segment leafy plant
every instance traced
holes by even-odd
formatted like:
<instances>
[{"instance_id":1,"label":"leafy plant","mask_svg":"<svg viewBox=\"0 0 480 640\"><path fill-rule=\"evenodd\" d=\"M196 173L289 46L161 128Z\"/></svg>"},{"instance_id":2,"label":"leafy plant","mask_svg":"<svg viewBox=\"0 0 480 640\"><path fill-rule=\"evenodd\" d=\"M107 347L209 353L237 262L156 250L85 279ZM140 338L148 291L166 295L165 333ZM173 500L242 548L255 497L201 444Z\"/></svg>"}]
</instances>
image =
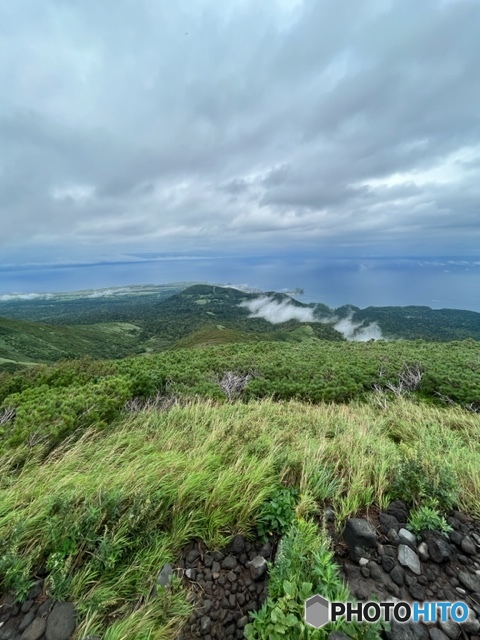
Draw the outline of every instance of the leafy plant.
<instances>
[{"instance_id":1,"label":"leafy plant","mask_svg":"<svg viewBox=\"0 0 480 640\"><path fill-rule=\"evenodd\" d=\"M452 528L447 522L444 516L440 514L437 508L437 504L435 501L431 501L412 510L410 512L408 523L408 528L418 535L423 531L440 531L446 534L452 530Z\"/></svg>"},{"instance_id":2,"label":"leafy plant","mask_svg":"<svg viewBox=\"0 0 480 640\"><path fill-rule=\"evenodd\" d=\"M294 521L288 532L282 540L280 552L276 564L270 569L269 596L260 610L251 614L252 622L245 627L246 640L323 640L334 630L341 630L349 633L351 637L378 639L379 635L380 625L347 624L342 620L326 625L323 629L316 630L306 624L304 618L304 604L307 599L317 593L322 595L331 601L347 601L349 597L348 590L339 576L338 568L333 562L333 554L329 547L328 534L319 530L314 522L299 519Z\"/></svg>"},{"instance_id":3,"label":"leafy plant","mask_svg":"<svg viewBox=\"0 0 480 640\"><path fill-rule=\"evenodd\" d=\"M282 487L277 489L273 496L262 505L257 521L257 529L258 535L262 540L266 540L269 536L276 535L280 536L284 535L290 526L295 516L295 511L299 496L299 491L295 488L286 488Z\"/></svg>"},{"instance_id":4,"label":"leafy plant","mask_svg":"<svg viewBox=\"0 0 480 640\"><path fill-rule=\"evenodd\" d=\"M21 557L11 550L0 557L0 585L4 591L12 591L15 597L19 601L24 600L34 583L30 576L31 568L31 564L28 558Z\"/></svg>"}]
</instances>

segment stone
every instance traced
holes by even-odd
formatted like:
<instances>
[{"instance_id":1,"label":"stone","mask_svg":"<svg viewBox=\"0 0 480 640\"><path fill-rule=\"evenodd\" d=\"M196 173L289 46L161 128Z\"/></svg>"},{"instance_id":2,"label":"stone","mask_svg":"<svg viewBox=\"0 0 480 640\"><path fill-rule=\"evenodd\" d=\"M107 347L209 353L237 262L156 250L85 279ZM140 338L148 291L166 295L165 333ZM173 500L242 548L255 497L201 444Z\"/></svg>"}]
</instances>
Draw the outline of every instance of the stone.
<instances>
[{"instance_id":1,"label":"stone","mask_svg":"<svg viewBox=\"0 0 480 640\"><path fill-rule=\"evenodd\" d=\"M397 565L394 568L390 573L390 576L393 582L400 587L404 585L404 579L405 573L403 569Z\"/></svg>"},{"instance_id":2,"label":"stone","mask_svg":"<svg viewBox=\"0 0 480 640\"><path fill-rule=\"evenodd\" d=\"M243 535L235 535L231 543L230 547L233 554L237 556L244 552L245 550L245 539Z\"/></svg>"},{"instance_id":3,"label":"stone","mask_svg":"<svg viewBox=\"0 0 480 640\"><path fill-rule=\"evenodd\" d=\"M170 577L173 573L173 566L167 562L162 568L157 577L157 584L164 588L168 586L170 581Z\"/></svg>"},{"instance_id":4,"label":"stone","mask_svg":"<svg viewBox=\"0 0 480 640\"><path fill-rule=\"evenodd\" d=\"M422 561L426 562L429 558L428 546L425 542L421 542L418 546L417 549L417 553Z\"/></svg>"},{"instance_id":5,"label":"stone","mask_svg":"<svg viewBox=\"0 0 480 640\"><path fill-rule=\"evenodd\" d=\"M475 612L471 609L469 609L469 614L467 619L461 625L462 629L469 635L473 635L477 634L480 629L480 622L476 616Z\"/></svg>"},{"instance_id":6,"label":"stone","mask_svg":"<svg viewBox=\"0 0 480 640\"><path fill-rule=\"evenodd\" d=\"M43 617L48 613L50 609L53 605L53 601L50 597L38 608L37 613L39 616Z\"/></svg>"},{"instance_id":7,"label":"stone","mask_svg":"<svg viewBox=\"0 0 480 640\"><path fill-rule=\"evenodd\" d=\"M417 582L414 582L409 585L408 589L409 593L414 600L420 601L424 601L425 599L425 590L424 586L423 586Z\"/></svg>"},{"instance_id":8,"label":"stone","mask_svg":"<svg viewBox=\"0 0 480 640\"><path fill-rule=\"evenodd\" d=\"M196 577L196 569L192 568L190 568L185 571L185 575L189 580L194 581Z\"/></svg>"},{"instance_id":9,"label":"stone","mask_svg":"<svg viewBox=\"0 0 480 640\"><path fill-rule=\"evenodd\" d=\"M200 630L202 634L205 634L209 632L211 628L212 622L211 624L211 619L207 616L202 616L200 619Z\"/></svg>"},{"instance_id":10,"label":"stone","mask_svg":"<svg viewBox=\"0 0 480 640\"><path fill-rule=\"evenodd\" d=\"M394 529L390 529L387 534L387 537L389 541L392 545L398 546L400 542L398 532Z\"/></svg>"},{"instance_id":11,"label":"stone","mask_svg":"<svg viewBox=\"0 0 480 640\"><path fill-rule=\"evenodd\" d=\"M461 544L461 548L464 552L465 553L469 555L475 555L476 553L476 547L473 541L469 536L465 536L462 540Z\"/></svg>"},{"instance_id":12,"label":"stone","mask_svg":"<svg viewBox=\"0 0 480 640\"><path fill-rule=\"evenodd\" d=\"M17 629L21 632L25 630L31 623L33 620L35 616L35 612L33 611L28 611L30 612L26 613Z\"/></svg>"},{"instance_id":13,"label":"stone","mask_svg":"<svg viewBox=\"0 0 480 640\"><path fill-rule=\"evenodd\" d=\"M248 616L242 616L237 622L237 626L239 629L243 629L248 623L249 619Z\"/></svg>"},{"instance_id":14,"label":"stone","mask_svg":"<svg viewBox=\"0 0 480 640\"><path fill-rule=\"evenodd\" d=\"M399 500L395 500L388 506L387 511L387 515L392 515L396 518L399 523L404 524L408 521L408 508L404 501Z\"/></svg>"},{"instance_id":15,"label":"stone","mask_svg":"<svg viewBox=\"0 0 480 640\"><path fill-rule=\"evenodd\" d=\"M237 564L237 561L235 557L231 555L228 555L222 562L222 568L227 570L231 570L235 568Z\"/></svg>"},{"instance_id":16,"label":"stone","mask_svg":"<svg viewBox=\"0 0 480 640\"><path fill-rule=\"evenodd\" d=\"M391 629L387 634L388 640L428 640L428 632L425 626L421 623L414 623L410 621L405 623L400 623L396 621L391 621Z\"/></svg>"},{"instance_id":17,"label":"stone","mask_svg":"<svg viewBox=\"0 0 480 640\"><path fill-rule=\"evenodd\" d=\"M435 532L426 532L424 534L428 548L429 555L433 561L439 564L448 561L451 557L453 552L453 548L442 534Z\"/></svg>"},{"instance_id":18,"label":"stone","mask_svg":"<svg viewBox=\"0 0 480 640\"><path fill-rule=\"evenodd\" d=\"M247 563L248 568L250 569L250 574L253 581L259 580L266 572L267 568L267 563L266 559L262 556L257 556Z\"/></svg>"},{"instance_id":19,"label":"stone","mask_svg":"<svg viewBox=\"0 0 480 640\"><path fill-rule=\"evenodd\" d=\"M357 563L362 557L369 556L376 547L377 543L376 534L376 530L370 522L361 518L351 518L347 520L343 536L349 550L350 558Z\"/></svg>"},{"instance_id":20,"label":"stone","mask_svg":"<svg viewBox=\"0 0 480 640\"><path fill-rule=\"evenodd\" d=\"M461 633L461 629L459 624L450 619L443 621L440 619L438 622L438 624L441 629L451 640L455 640L459 637Z\"/></svg>"},{"instance_id":21,"label":"stone","mask_svg":"<svg viewBox=\"0 0 480 640\"><path fill-rule=\"evenodd\" d=\"M187 554L185 559L187 564L192 564L196 562L199 558L200 557L200 553L198 549L191 549Z\"/></svg>"},{"instance_id":22,"label":"stone","mask_svg":"<svg viewBox=\"0 0 480 640\"><path fill-rule=\"evenodd\" d=\"M386 535L390 529L398 531L400 527L399 523L396 517L383 512L379 514L379 522L380 526L379 527L382 534Z\"/></svg>"},{"instance_id":23,"label":"stone","mask_svg":"<svg viewBox=\"0 0 480 640\"><path fill-rule=\"evenodd\" d=\"M416 545L417 540L415 535L411 532L404 528L401 528L398 532L399 541L401 544L405 544L412 547L415 547Z\"/></svg>"},{"instance_id":24,"label":"stone","mask_svg":"<svg viewBox=\"0 0 480 640\"><path fill-rule=\"evenodd\" d=\"M420 560L418 556L409 546L403 544L399 544L398 559L401 565L408 568L417 575L421 575L421 569Z\"/></svg>"},{"instance_id":25,"label":"stone","mask_svg":"<svg viewBox=\"0 0 480 640\"><path fill-rule=\"evenodd\" d=\"M69 639L75 628L76 624L75 612L73 604L69 602L57 602L49 615L47 620L45 636L46 640L69 640Z\"/></svg>"},{"instance_id":26,"label":"stone","mask_svg":"<svg viewBox=\"0 0 480 640\"><path fill-rule=\"evenodd\" d=\"M480 592L480 576L476 575L469 574L468 572L462 571L458 573L458 579L461 584L468 590L472 592Z\"/></svg>"},{"instance_id":27,"label":"stone","mask_svg":"<svg viewBox=\"0 0 480 640\"><path fill-rule=\"evenodd\" d=\"M21 609L20 609L22 613L27 613L31 608L33 604L33 600L29 599L30 600L26 600L21 606Z\"/></svg>"},{"instance_id":28,"label":"stone","mask_svg":"<svg viewBox=\"0 0 480 640\"><path fill-rule=\"evenodd\" d=\"M429 631L431 640L449 640L448 636L440 629L437 627L431 627Z\"/></svg>"},{"instance_id":29,"label":"stone","mask_svg":"<svg viewBox=\"0 0 480 640\"><path fill-rule=\"evenodd\" d=\"M382 566L384 570L388 573L390 573L396 565L395 558L385 555L382 558Z\"/></svg>"},{"instance_id":30,"label":"stone","mask_svg":"<svg viewBox=\"0 0 480 640\"><path fill-rule=\"evenodd\" d=\"M362 557L358 562L359 566L362 567L368 565L370 559Z\"/></svg>"},{"instance_id":31,"label":"stone","mask_svg":"<svg viewBox=\"0 0 480 640\"><path fill-rule=\"evenodd\" d=\"M383 579L384 575L382 570L379 565L375 562L374 561L370 561L367 566L370 572L370 574L373 579L377 581L383 582Z\"/></svg>"},{"instance_id":32,"label":"stone","mask_svg":"<svg viewBox=\"0 0 480 640\"><path fill-rule=\"evenodd\" d=\"M28 598L34 600L42 593L44 581L42 580L37 580L34 584L30 589L28 593Z\"/></svg>"},{"instance_id":33,"label":"stone","mask_svg":"<svg viewBox=\"0 0 480 640\"><path fill-rule=\"evenodd\" d=\"M21 636L22 640L39 640L45 632L46 626L46 620L43 618L35 618L31 624L27 627Z\"/></svg>"}]
</instances>

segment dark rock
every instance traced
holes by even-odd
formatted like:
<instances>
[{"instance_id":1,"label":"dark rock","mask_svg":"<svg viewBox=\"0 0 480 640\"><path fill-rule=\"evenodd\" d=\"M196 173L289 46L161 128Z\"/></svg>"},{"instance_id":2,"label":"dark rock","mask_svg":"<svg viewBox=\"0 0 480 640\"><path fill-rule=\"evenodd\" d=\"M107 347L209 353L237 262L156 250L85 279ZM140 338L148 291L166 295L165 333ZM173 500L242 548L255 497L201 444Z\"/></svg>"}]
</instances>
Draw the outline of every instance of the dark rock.
<instances>
[{"instance_id":1,"label":"dark rock","mask_svg":"<svg viewBox=\"0 0 480 640\"><path fill-rule=\"evenodd\" d=\"M380 532L386 535L390 529L397 531L400 529L400 525L396 517L383 512L379 514Z\"/></svg>"},{"instance_id":2,"label":"dark rock","mask_svg":"<svg viewBox=\"0 0 480 640\"><path fill-rule=\"evenodd\" d=\"M423 601L425 600L425 590L424 586L423 586L417 582L413 583L411 583L408 588L409 593L414 600Z\"/></svg>"},{"instance_id":3,"label":"dark rock","mask_svg":"<svg viewBox=\"0 0 480 640\"><path fill-rule=\"evenodd\" d=\"M395 517L400 524L405 524L408 520L408 507L403 501L397 500L391 503L387 509L387 514Z\"/></svg>"},{"instance_id":4,"label":"dark rock","mask_svg":"<svg viewBox=\"0 0 480 640\"><path fill-rule=\"evenodd\" d=\"M236 558L231 555L228 555L222 562L222 568L226 569L227 570L231 570L235 568L237 564L237 562Z\"/></svg>"},{"instance_id":5,"label":"dark rock","mask_svg":"<svg viewBox=\"0 0 480 640\"><path fill-rule=\"evenodd\" d=\"M43 635L45 631L46 625L46 620L43 618L35 618L31 624L27 627L21 636L22 640L39 640Z\"/></svg>"},{"instance_id":6,"label":"dark rock","mask_svg":"<svg viewBox=\"0 0 480 640\"><path fill-rule=\"evenodd\" d=\"M396 621L391 621L391 630L387 634L388 640L428 640L428 632L425 626L421 623L405 622L407 623L400 623Z\"/></svg>"},{"instance_id":7,"label":"dark rock","mask_svg":"<svg viewBox=\"0 0 480 640\"><path fill-rule=\"evenodd\" d=\"M42 617L46 615L50 609L53 604L53 603L52 599L48 598L42 605L41 604L37 611L37 614Z\"/></svg>"},{"instance_id":8,"label":"dark rock","mask_svg":"<svg viewBox=\"0 0 480 640\"><path fill-rule=\"evenodd\" d=\"M437 627L431 627L429 631L431 640L449 640L448 636L440 629Z\"/></svg>"},{"instance_id":9,"label":"dark rock","mask_svg":"<svg viewBox=\"0 0 480 640\"><path fill-rule=\"evenodd\" d=\"M464 537L459 531L454 530L449 533L449 537L450 541L459 547L460 547Z\"/></svg>"},{"instance_id":10,"label":"dark rock","mask_svg":"<svg viewBox=\"0 0 480 640\"><path fill-rule=\"evenodd\" d=\"M200 557L200 553L198 549L194 548L188 552L185 559L187 564L193 565L199 558Z\"/></svg>"},{"instance_id":11,"label":"dark rock","mask_svg":"<svg viewBox=\"0 0 480 640\"><path fill-rule=\"evenodd\" d=\"M343 536L348 547L351 559L357 562L363 557L371 555L372 550L376 549L377 542L375 529L371 523L364 519L358 518L351 518L347 520Z\"/></svg>"},{"instance_id":12,"label":"dark rock","mask_svg":"<svg viewBox=\"0 0 480 640\"><path fill-rule=\"evenodd\" d=\"M390 573L390 576L394 583L400 587L404 585L404 582L405 572L402 568L397 565L394 568Z\"/></svg>"},{"instance_id":13,"label":"dark rock","mask_svg":"<svg viewBox=\"0 0 480 640\"><path fill-rule=\"evenodd\" d=\"M42 593L44 581L42 580L37 580L33 586L30 589L28 593L28 599L30 599L34 600Z\"/></svg>"},{"instance_id":14,"label":"dark rock","mask_svg":"<svg viewBox=\"0 0 480 640\"><path fill-rule=\"evenodd\" d=\"M212 625L211 620L208 616L202 616L200 619L200 630L202 634L207 634L210 630Z\"/></svg>"},{"instance_id":15,"label":"dark rock","mask_svg":"<svg viewBox=\"0 0 480 640\"><path fill-rule=\"evenodd\" d=\"M392 569L396 566L395 558L385 555L382 558L382 566L385 571L389 573L393 570Z\"/></svg>"},{"instance_id":16,"label":"dark rock","mask_svg":"<svg viewBox=\"0 0 480 640\"><path fill-rule=\"evenodd\" d=\"M462 628L466 633L470 635L477 634L480 629L480 623L476 616L474 611L471 609L469 609L469 615L466 621L461 624Z\"/></svg>"},{"instance_id":17,"label":"dark rock","mask_svg":"<svg viewBox=\"0 0 480 640\"><path fill-rule=\"evenodd\" d=\"M25 614L25 615L20 623L18 627L18 631L22 632L30 625L33 620L35 616L35 612L34 611L30 611Z\"/></svg>"},{"instance_id":18,"label":"dark rock","mask_svg":"<svg viewBox=\"0 0 480 640\"><path fill-rule=\"evenodd\" d=\"M33 604L33 600L27 600L21 605L21 609L20 609L22 613L27 613L31 608Z\"/></svg>"},{"instance_id":19,"label":"dark rock","mask_svg":"<svg viewBox=\"0 0 480 640\"><path fill-rule=\"evenodd\" d=\"M68 640L75 628L76 624L74 607L72 603L66 602L57 602L48 617L45 636L47 640Z\"/></svg>"},{"instance_id":20,"label":"dark rock","mask_svg":"<svg viewBox=\"0 0 480 640\"><path fill-rule=\"evenodd\" d=\"M441 534L437 532L432 532L425 532L424 536L428 547L428 551L430 556L433 561L439 564L448 561L451 557L453 552L453 548L451 544L449 544L445 537Z\"/></svg>"},{"instance_id":21,"label":"dark rock","mask_svg":"<svg viewBox=\"0 0 480 640\"><path fill-rule=\"evenodd\" d=\"M378 581L383 581L384 574L382 570L379 565L375 562L374 561L370 561L367 566L370 572L371 577L375 580Z\"/></svg>"},{"instance_id":22,"label":"dark rock","mask_svg":"<svg viewBox=\"0 0 480 640\"><path fill-rule=\"evenodd\" d=\"M462 541L461 544L461 548L464 552L465 553L469 555L475 555L476 553L476 546L473 541L469 536L465 536Z\"/></svg>"},{"instance_id":23,"label":"dark rock","mask_svg":"<svg viewBox=\"0 0 480 640\"><path fill-rule=\"evenodd\" d=\"M468 590L472 592L476 592L480 591L480 576L476 575L469 574L468 572L462 571L458 573L458 579L461 584Z\"/></svg>"},{"instance_id":24,"label":"dark rock","mask_svg":"<svg viewBox=\"0 0 480 640\"><path fill-rule=\"evenodd\" d=\"M218 561L214 561L211 568L212 574L216 574L220 573L221 567L220 562Z\"/></svg>"},{"instance_id":25,"label":"dark rock","mask_svg":"<svg viewBox=\"0 0 480 640\"><path fill-rule=\"evenodd\" d=\"M230 546L232 553L237 556L241 554L245 551L245 539L243 535L236 535L233 539Z\"/></svg>"},{"instance_id":26,"label":"dark rock","mask_svg":"<svg viewBox=\"0 0 480 640\"><path fill-rule=\"evenodd\" d=\"M456 640L461 634L461 630L459 624L450 619L443 621L441 619L437 622L442 631L452 640Z\"/></svg>"},{"instance_id":27,"label":"dark rock","mask_svg":"<svg viewBox=\"0 0 480 640\"><path fill-rule=\"evenodd\" d=\"M398 533L395 529L390 529L387 534L387 537L389 541L392 545L398 546L400 543L400 541Z\"/></svg>"},{"instance_id":28,"label":"dark rock","mask_svg":"<svg viewBox=\"0 0 480 640\"><path fill-rule=\"evenodd\" d=\"M208 568L211 568L213 563L213 557L209 554L205 554L204 559L204 566Z\"/></svg>"}]
</instances>

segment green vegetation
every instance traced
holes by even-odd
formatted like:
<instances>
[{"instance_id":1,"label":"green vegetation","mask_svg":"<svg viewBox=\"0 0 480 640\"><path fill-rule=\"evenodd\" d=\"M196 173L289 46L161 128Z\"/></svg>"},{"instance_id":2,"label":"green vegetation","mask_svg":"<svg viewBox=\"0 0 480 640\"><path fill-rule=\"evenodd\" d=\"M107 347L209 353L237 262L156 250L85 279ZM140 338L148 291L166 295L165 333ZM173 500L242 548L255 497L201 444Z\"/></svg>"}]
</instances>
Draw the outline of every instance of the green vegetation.
<instances>
[{"instance_id":1,"label":"green vegetation","mask_svg":"<svg viewBox=\"0 0 480 640\"><path fill-rule=\"evenodd\" d=\"M452 530L445 517L441 515L436 507L435 502L431 502L431 506L427 504L417 507L411 511L409 517L408 528L416 534L420 534L424 531L440 531L446 534Z\"/></svg>"},{"instance_id":2,"label":"green vegetation","mask_svg":"<svg viewBox=\"0 0 480 640\"><path fill-rule=\"evenodd\" d=\"M333 328L339 318L351 317L352 322L366 326L373 322L377 323L387 339L419 339L433 341L480 339L480 314L468 311L446 310L435 311L427 307L392 307L359 309L350 305L334 310L322 304L305 305L284 294L272 292L265 294L274 302L311 310L319 321L304 323L294 320L273 324L263 318L250 316L250 311L241 304L257 298L257 295L225 287L206 285L183 286L179 283L162 287L138 287L128 293L120 291L107 296L85 291L84 296L64 294L52 299L0 302L0 314L10 318L0 318L0 370L11 372L35 364L88 356L96 359L124 357L139 354L147 355L173 349L211 346L221 344L271 342L315 343L319 341L344 341L342 335Z\"/></svg>"},{"instance_id":3,"label":"green vegetation","mask_svg":"<svg viewBox=\"0 0 480 640\"><path fill-rule=\"evenodd\" d=\"M47 584L53 599L73 598L79 611L79 637L96 633L110 640L136 638L173 640L190 612L189 596L179 581L153 599L156 576L165 562L173 562L192 539L202 540L211 549L220 548L238 533L253 537L270 533L284 535L280 562L272 567L269 598L247 627L250 640L279 637L322 638L324 633L303 628L303 597L317 591L344 597L345 590L332 563L331 550L318 523L325 504L334 508L339 529L346 518L374 505L384 508L397 495L413 504L410 526L415 531L443 524L442 516L455 506L480 519L480 361L475 341L449 343L401 342L354 343L324 341L295 343L265 342L220 345L203 349L176 349L153 356L104 361L74 360L0 376L0 592L11 589L20 597L26 594L36 571L43 567L48 571ZM245 384L234 402L220 385L229 371ZM407 371L421 371L420 380L409 390L398 382ZM348 628L353 637L375 636L375 628Z\"/></svg>"},{"instance_id":4,"label":"green vegetation","mask_svg":"<svg viewBox=\"0 0 480 640\"><path fill-rule=\"evenodd\" d=\"M64 359L85 357L94 354L98 358L119 358L138 353L143 351L138 342L138 337L141 330L138 326L125 323L114 323L90 326L56 326L39 323L0 318L0 370L13 371L19 368L41 362L53 362Z\"/></svg>"},{"instance_id":5,"label":"green vegetation","mask_svg":"<svg viewBox=\"0 0 480 640\"><path fill-rule=\"evenodd\" d=\"M341 630L356 638L378 638L380 625L368 625L337 623L328 625L317 632L304 623L304 601L314 594L320 594L332 601L345 601L351 598L339 575L338 568L332 563L333 557L327 535L317 527L314 522L297 519L290 527L282 541L279 556L276 563L271 567L269 585L269 596L260 611L252 614L253 622L245 628L245 638L249 640L302 640L306 638L313 640L327 639L329 633L335 630Z\"/></svg>"}]
</instances>

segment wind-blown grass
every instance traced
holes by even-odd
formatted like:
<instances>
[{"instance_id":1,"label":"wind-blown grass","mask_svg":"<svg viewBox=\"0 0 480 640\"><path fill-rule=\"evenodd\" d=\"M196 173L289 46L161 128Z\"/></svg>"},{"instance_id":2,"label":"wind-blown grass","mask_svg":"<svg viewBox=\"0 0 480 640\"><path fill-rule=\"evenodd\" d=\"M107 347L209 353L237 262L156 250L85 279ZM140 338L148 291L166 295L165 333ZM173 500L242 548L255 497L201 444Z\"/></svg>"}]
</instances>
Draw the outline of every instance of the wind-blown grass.
<instances>
[{"instance_id":1,"label":"wind-blown grass","mask_svg":"<svg viewBox=\"0 0 480 640\"><path fill-rule=\"evenodd\" d=\"M80 614L79 636L97 632L110 640L125 638L174 638L189 611L186 595L178 584L155 599L149 598L162 565L173 561L184 545L193 539L203 540L210 548L220 548L236 533L253 534L259 509L281 484L300 489L300 507L313 516L316 506L327 500L336 510L340 521L371 504L385 506L391 498L395 472L407 451L419 451L434 472L449 468L458 486L457 506L480 519L480 416L455 408L438 408L398 397L378 407L374 402L343 405L311 405L295 401L287 402L259 401L218 404L212 401L198 400L160 412L154 410L124 415L113 425L96 429L92 426L78 440L60 445L43 463L29 462L18 475L5 478L0 491L0 586L25 594L34 571L45 565L49 571L48 581L54 598L73 598Z\"/></svg>"}]
</instances>

